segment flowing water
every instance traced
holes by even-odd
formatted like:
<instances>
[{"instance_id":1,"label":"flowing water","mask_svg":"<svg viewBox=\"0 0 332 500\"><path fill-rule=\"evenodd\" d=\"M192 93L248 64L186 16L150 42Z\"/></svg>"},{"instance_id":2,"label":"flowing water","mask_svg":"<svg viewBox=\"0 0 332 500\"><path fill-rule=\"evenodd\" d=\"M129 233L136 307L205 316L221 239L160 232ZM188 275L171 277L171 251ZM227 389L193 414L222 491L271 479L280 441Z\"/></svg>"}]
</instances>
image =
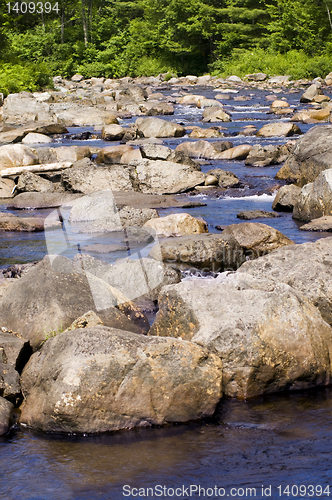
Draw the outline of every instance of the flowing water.
<instances>
[{"instance_id":1,"label":"flowing water","mask_svg":"<svg viewBox=\"0 0 332 500\"><path fill-rule=\"evenodd\" d=\"M324 388L298 393L278 395L255 399L247 402L223 401L214 419L200 424L172 426L165 428L142 429L99 436L53 436L16 428L9 435L0 439L0 500L81 500L137 498L148 498L152 500L160 498L274 498L328 498L332 490L332 388ZM205 202L206 206L189 209L191 215L203 217L207 221L210 232L217 232L216 226L240 222L235 216L239 211L253 209L270 210L277 182L273 179L280 166L257 168L243 166L245 162L207 161L201 167L205 172L212 168L221 168L234 172L243 184L243 188L209 194L205 191L195 195L187 194L192 200ZM284 144L288 139L277 137L266 139L236 135L244 126L252 124L258 128L270 121L289 119L267 114L270 104L265 98L268 92L252 90L241 90L237 95L247 96L245 101L226 100L224 109L232 115L232 122L223 124L227 138L235 144ZM47 252L44 233L2 233L0 241L0 268L11 264L40 260ZM331 233L299 232L300 223L293 220L290 213L282 213L280 218L256 220L275 227L297 243L316 240ZM201 110L188 106L176 107L175 116L163 117L182 124L209 127L200 122ZM86 141L72 140L65 136L51 146L76 145L107 146L111 143L96 139ZM299 103L300 93L283 91L275 98L285 97L293 108L302 109ZM17 211L11 213L27 216L47 215L51 210ZM213 99L217 92L203 87L189 90ZM183 139L171 138L163 142L174 149ZM173 208L159 211L161 215L182 211ZM83 132L92 128L69 129L69 133ZM89 239L90 243L102 242L99 235ZM312 126L300 124L301 131L305 132ZM178 90L173 88L163 93L170 95ZM104 234L102 243L110 242ZM134 122L134 118L123 122L127 124Z\"/></svg>"}]
</instances>

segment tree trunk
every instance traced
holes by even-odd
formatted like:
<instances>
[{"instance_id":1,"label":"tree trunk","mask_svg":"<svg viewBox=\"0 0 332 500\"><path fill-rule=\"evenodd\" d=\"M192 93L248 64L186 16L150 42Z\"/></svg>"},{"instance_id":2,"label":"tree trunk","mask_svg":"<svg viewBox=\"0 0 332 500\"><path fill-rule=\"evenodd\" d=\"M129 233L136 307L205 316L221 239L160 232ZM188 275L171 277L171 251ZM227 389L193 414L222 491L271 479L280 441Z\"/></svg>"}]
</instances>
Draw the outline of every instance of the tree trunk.
<instances>
[{"instance_id":1,"label":"tree trunk","mask_svg":"<svg viewBox=\"0 0 332 500\"><path fill-rule=\"evenodd\" d=\"M93 3L93 0L89 0L88 9L88 13L90 28L90 41L92 44L93 40L93 36L92 23Z\"/></svg>"},{"instance_id":2,"label":"tree trunk","mask_svg":"<svg viewBox=\"0 0 332 500\"><path fill-rule=\"evenodd\" d=\"M81 0L82 14L82 19L84 38L84 43L86 47L88 43L88 30L86 14L85 7L85 0Z\"/></svg>"},{"instance_id":3,"label":"tree trunk","mask_svg":"<svg viewBox=\"0 0 332 500\"><path fill-rule=\"evenodd\" d=\"M65 18L65 8L63 4L61 7L61 44L64 44L64 36Z\"/></svg>"}]
</instances>

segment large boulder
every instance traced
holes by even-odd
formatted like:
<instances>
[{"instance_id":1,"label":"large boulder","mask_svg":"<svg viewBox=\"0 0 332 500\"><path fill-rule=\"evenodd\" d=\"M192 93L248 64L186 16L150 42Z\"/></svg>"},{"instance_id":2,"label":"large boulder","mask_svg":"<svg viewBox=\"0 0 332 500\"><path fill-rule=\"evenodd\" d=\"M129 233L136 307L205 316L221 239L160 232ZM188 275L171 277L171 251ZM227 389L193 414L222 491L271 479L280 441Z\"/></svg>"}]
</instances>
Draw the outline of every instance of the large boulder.
<instances>
[{"instance_id":1,"label":"large boulder","mask_svg":"<svg viewBox=\"0 0 332 500\"><path fill-rule=\"evenodd\" d=\"M284 390L295 390L320 385L328 385L331 380L332 329L322 318L318 310L304 299L302 295L285 283L275 283L267 279L254 278L246 273L224 273L215 279L190 280L164 288L159 297L159 311L149 335L180 337L206 347L221 358L223 367L223 390L225 395L241 399Z\"/></svg>"},{"instance_id":2,"label":"large boulder","mask_svg":"<svg viewBox=\"0 0 332 500\"><path fill-rule=\"evenodd\" d=\"M21 141L24 144L33 144L46 143L50 143L54 141L47 135L38 133L29 132Z\"/></svg>"},{"instance_id":3,"label":"large boulder","mask_svg":"<svg viewBox=\"0 0 332 500\"><path fill-rule=\"evenodd\" d=\"M152 137L181 137L185 135L185 129L180 125L176 123L168 121L153 117L149 118L138 118L135 123L138 133L142 136L147 138Z\"/></svg>"},{"instance_id":4,"label":"large boulder","mask_svg":"<svg viewBox=\"0 0 332 500\"><path fill-rule=\"evenodd\" d=\"M272 209L278 211L292 212L301 192L301 188L297 186L292 184L293 185L286 185L279 188L275 197L272 204Z\"/></svg>"},{"instance_id":5,"label":"large boulder","mask_svg":"<svg viewBox=\"0 0 332 500\"><path fill-rule=\"evenodd\" d=\"M283 282L288 284L301 293L309 302L318 307L324 320L332 325L332 285L331 278L332 256L332 238L322 238L313 243L306 243L299 245L291 245L280 248L270 254L253 261L249 261L243 264L238 271L250 274L258 278L272 279L275 283Z\"/></svg>"},{"instance_id":6,"label":"large boulder","mask_svg":"<svg viewBox=\"0 0 332 500\"><path fill-rule=\"evenodd\" d=\"M4 398L0 397L0 436L7 434L11 427L13 423L14 409L14 405L10 402Z\"/></svg>"},{"instance_id":7,"label":"large boulder","mask_svg":"<svg viewBox=\"0 0 332 500\"><path fill-rule=\"evenodd\" d=\"M221 363L217 356L194 344L177 339L150 338L114 329L100 326L61 333L46 342L40 353L33 355L22 375L22 388L25 401L22 407L20 422L33 428L49 432L82 433L93 433L196 420L213 414L221 396Z\"/></svg>"},{"instance_id":8,"label":"large boulder","mask_svg":"<svg viewBox=\"0 0 332 500\"><path fill-rule=\"evenodd\" d=\"M127 145L120 145L116 146L111 146L99 149L96 159L97 164L98 163L115 164L119 164L123 155L129 152L134 151L134 147Z\"/></svg>"},{"instance_id":9,"label":"large boulder","mask_svg":"<svg viewBox=\"0 0 332 500\"><path fill-rule=\"evenodd\" d=\"M46 256L42 261L29 271L29 273L13 283L5 292L0 300L1 322L4 327L20 333L28 340L34 348L38 348L48 337L68 327L78 317L91 310L97 312L104 325L142 333L142 329L116 308L119 303L125 303L124 294L102 278L106 270L113 267L109 264L98 261L89 266L85 261L83 264L77 265L71 260L61 256L53 257ZM101 277L97 276L100 269Z\"/></svg>"},{"instance_id":10,"label":"large boulder","mask_svg":"<svg viewBox=\"0 0 332 500\"><path fill-rule=\"evenodd\" d=\"M17 217L12 214L8 214L0 212L0 232L5 231L35 232L40 232L45 230L44 222L44 218L40 217ZM57 227L61 227L61 224L54 222L49 226Z\"/></svg>"},{"instance_id":11,"label":"large boulder","mask_svg":"<svg viewBox=\"0 0 332 500\"><path fill-rule=\"evenodd\" d=\"M0 147L0 171L8 168L25 166L34 165L40 163L38 158L29 147L19 144L15 144L13 145L6 145Z\"/></svg>"},{"instance_id":12,"label":"large boulder","mask_svg":"<svg viewBox=\"0 0 332 500\"><path fill-rule=\"evenodd\" d=\"M80 194L60 193L26 192L18 194L14 199L9 202L8 208L21 209L35 209L56 208L62 206L63 204L70 203L74 200L83 195Z\"/></svg>"},{"instance_id":13,"label":"large boulder","mask_svg":"<svg viewBox=\"0 0 332 500\"><path fill-rule=\"evenodd\" d=\"M72 127L77 126L81 127L86 126L93 126L113 124L118 124L118 121L115 115L106 110L95 108L97 107L84 106L72 105L66 109L61 109L55 110L58 122L68 127Z\"/></svg>"},{"instance_id":14,"label":"large boulder","mask_svg":"<svg viewBox=\"0 0 332 500\"><path fill-rule=\"evenodd\" d=\"M303 187L295 204L293 211L293 218L305 221L309 221L327 215L332 215L332 169L328 169L320 173L314 182L308 184Z\"/></svg>"},{"instance_id":15,"label":"large boulder","mask_svg":"<svg viewBox=\"0 0 332 500\"><path fill-rule=\"evenodd\" d=\"M159 242L158 246L153 247L150 253L150 256L157 259L161 255L162 260L173 263L183 269L198 269L209 272L219 272L230 269L233 270L238 268L245 260L244 252L239 244L234 237L229 235L206 234L183 236Z\"/></svg>"},{"instance_id":16,"label":"large boulder","mask_svg":"<svg viewBox=\"0 0 332 500\"><path fill-rule=\"evenodd\" d=\"M217 179L219 187L226 188L238 187L242 184L241 183L237 176L233 173L229 171L225 171L222 169L212 169L207 172L207 174L213 176Z\"/></svg>"},{"instance_id":17,"label":"large boulder","mask_svg":"<svg viewBox=\"0 0 332 500\"><path fill-rule=\"evenodd\" d=\"M298 125L292 123L286 122L273 122L275 123L270 123L263 126L256 134L256 136L261 137L266 137L283 136L287 137L302 133Z\"/></svg>"},{"instance_id":18,"label":"large boulder","mask_svg":"<svg viewBox=\"0 0 332 500\"><path fill-rule=\"evenodd\" d=\"M243 145L239 145L232 148L226 150L220 153L219 159L226 160L242 160L246 158L250 152L253 146L246 144Z\"/></svg>"},{"instance_id":19,"label":"large boulder","mask_svg":"<svg viewBox=\"0 0 332 500\"><path fill-rule=\"evenodd\" d=\"M332 161L332 125L320 125L312 128L302 137L297 142L292 153L288 159L278 172L275 178L298 184L302 188L304 185L314 181L321 172L331 167Z\"/></svg>"},{"instance_id":20,"label":"large boulder","mask_svg":"<svg viewBox=\"0 0 332 500\"><path fill-rule=\"evenodd\" d=\"M52 112L48 103L38 101L33 95L27 92L23 92L16 94L9 94L4 101L3 110L3 121L7 124L19 125L30 122L56 122L56 115Z\"/></svg>"},{"instance_id":21,"label":"large boulder","mask_svg":"<svg viewBox=\"0 0 332 500\"><path fill-rule=\"evenodd\" d=\"M179 164L171 161L151 160L144 159L135 163L136 181L140 191L149 194L175 194L188 191L199 185L204 184L205 178L205 174L187 165Z\"/></svg>"},{"instance_id":22,"label":"large boulder","mask_svg":"<svg viewBox=\"0 0 332 500\"><path fill-rule=\"evenodd\" d=\"M12 198L14 193L15 183L13 180L9 179L0 178L0 198Z\"/></svg>"},{"instance_id":23,"label":"large boulder","mask_svg":"<svg viewBox=\"0 0 332 500\"><path fill-rule=\"evenodd\" d=\"M245 223L234 224L227 226L223 231L223 235L229 235L235 238L244 251L246 256L250 258L256 258L273 251L280 247L287 245L293 245L294 242L277 230L265 224L261 223L243 222Z\"/></svg>"},{"instance_id":24,"label":"large boulder","mask_svg":"<svg viewBox=\"0 0 332 500\"><path fill-rule=\"evenodd\" d=\"M87 194L104 190L125 190L133 190L131 176L134 169L132 167L113 165L114 166L97 167L97 166L67 169L61 173L61 182L65 190L74 193L78 193Z\"/></svg>"},{"instance_id":25,"label":"large boulder","mask_svg":"<svg viewBox=\"0 0 332 500\"><path fill-rule=\"evenodd\" d=\"M178 213L176 214L172 214L159 218L154 218L148 221L144 225L144 227L149 228L149 227L155 230L157 235L166 237L177 236L181 236L193 234L208 233L207 223L202 219L193 217L187 213Z\"/></svg>"}]
</instances>

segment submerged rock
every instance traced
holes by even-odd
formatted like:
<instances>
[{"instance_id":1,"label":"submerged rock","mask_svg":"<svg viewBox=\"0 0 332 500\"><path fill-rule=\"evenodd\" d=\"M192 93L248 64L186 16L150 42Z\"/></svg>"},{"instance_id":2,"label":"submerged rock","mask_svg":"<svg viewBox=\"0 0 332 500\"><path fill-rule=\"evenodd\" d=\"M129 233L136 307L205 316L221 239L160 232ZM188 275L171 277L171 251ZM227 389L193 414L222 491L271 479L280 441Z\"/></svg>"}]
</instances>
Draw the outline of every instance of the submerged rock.
<instances>
[{"instance_id":1,"label":"submerged rock","mask_svg":"<svg viewBox=\"0 0 332 500\"><path fill-rule=\"evenodd\" d=\"M92 433L196 420L213 414L221 396L221 363L217 356L194 344L177 339L159 339L140 336L120 330L98 326L61 333L46 342L41 351L32 356L22 375L22 387L25 400L19 423L47 432Z\"/></svg>"}]
</instances>

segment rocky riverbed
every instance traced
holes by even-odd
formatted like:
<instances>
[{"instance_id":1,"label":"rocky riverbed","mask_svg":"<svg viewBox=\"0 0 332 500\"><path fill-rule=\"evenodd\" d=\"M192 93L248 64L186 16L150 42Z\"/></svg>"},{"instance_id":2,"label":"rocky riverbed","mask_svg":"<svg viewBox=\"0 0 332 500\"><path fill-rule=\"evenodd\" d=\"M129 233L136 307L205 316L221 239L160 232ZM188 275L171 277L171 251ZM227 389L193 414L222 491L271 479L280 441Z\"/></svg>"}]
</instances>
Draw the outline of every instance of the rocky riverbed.
<instances>
[{"instance_id":1,"label":"rocky riverbed","mask_svg":"<svg viewBox=\"0 0 332 500\"><path fill-rule=\"evenodd\" d=\"M85 434L217 419L223 408L242 408L227 404L227 398L245 399L331 385L332 320L331 255L332 185L331 170L330 79L292 82L285 78L257 81L255 77L242 81L234 77L224 80L208 77L176 79L164 83L160 78L85 81L77 74L70 82L56 77L54 92L9 95L3 102L0 138L0 194L1 198L0 291L0 433L6 436L13 425L54 433Z\"/></svg>"}]
</instances>

